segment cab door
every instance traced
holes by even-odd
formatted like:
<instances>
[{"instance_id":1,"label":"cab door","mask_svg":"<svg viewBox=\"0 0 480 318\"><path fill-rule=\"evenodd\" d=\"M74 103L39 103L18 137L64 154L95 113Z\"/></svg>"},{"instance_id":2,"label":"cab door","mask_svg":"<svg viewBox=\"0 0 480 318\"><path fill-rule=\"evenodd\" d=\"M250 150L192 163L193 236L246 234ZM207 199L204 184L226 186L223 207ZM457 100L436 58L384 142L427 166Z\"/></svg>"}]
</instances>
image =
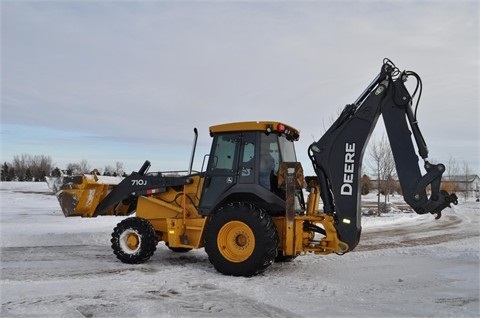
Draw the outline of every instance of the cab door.
<instances>
[{"instance_id":1,"label":"cab door","mask_svg":"<svg viewBox=\"0 0 480 318\"><path fill-rule=\"evenodd\" d=\"M241 140L241 133L227 133L215 135L213 141L206 172L205 173L205 179L199 206L200 214L207 215L214 206L223 193L236 184L238 180L238 162Z\"/></svg>"},{"instance_id":2,"label":"cab door","mask_svg":"<svg viewBox=\"0 0 480 318\"><path fill-rule=\"evenodd\" d=\"M239 184L254 184L256 179L256 162L255 149L257 134L254 132L247 132L242 135L241 144L239 166Z\"/></svg>"}]
</instances>

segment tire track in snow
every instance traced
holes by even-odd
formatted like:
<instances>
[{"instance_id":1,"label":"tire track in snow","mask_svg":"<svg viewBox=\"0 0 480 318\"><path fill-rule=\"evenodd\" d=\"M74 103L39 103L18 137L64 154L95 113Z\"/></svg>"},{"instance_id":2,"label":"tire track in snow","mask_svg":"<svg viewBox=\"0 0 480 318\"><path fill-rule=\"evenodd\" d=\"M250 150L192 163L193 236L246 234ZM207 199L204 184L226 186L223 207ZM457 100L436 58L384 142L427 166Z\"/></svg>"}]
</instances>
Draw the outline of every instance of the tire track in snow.
<instances>
[{"instance_id":1,"label":"tire track in snow","mask_svg":"<svg viewBox=\"0 0 480 318\"><path fill-rule=\"evenodd\" d=\"M407 247L433 245L452 241L456 241L479 236L478 230L472 230L472 226L464 226L471 222L470 219L461 215L445 215L442 219L429 222L414 223L407 225L403 224L394 229L390 226L386 229L373 229L362 232L361 241L354 251L367 251L385 249L400 247Z\"/></svg>"}]
</instances>

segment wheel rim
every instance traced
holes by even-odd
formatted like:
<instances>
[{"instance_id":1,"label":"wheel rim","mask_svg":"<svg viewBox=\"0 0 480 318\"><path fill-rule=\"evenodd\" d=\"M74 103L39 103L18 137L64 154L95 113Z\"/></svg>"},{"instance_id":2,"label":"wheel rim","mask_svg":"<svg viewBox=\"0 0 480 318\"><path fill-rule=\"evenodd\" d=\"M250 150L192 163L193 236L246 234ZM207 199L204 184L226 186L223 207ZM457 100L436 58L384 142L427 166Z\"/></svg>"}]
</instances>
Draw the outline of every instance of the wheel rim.
<instances>
[{"instance_id":1,"label":"wheel rim","mask_svg":"<svg viewBox=\"0 0 480 318\"><path fill-rule=\"evenodd\" d=\"M219 250L223 257L232 262L238 263L247 260L253 252L255 245L255 238L252 230L245 223L238 221L232 221L225 224L218 233L217 242Z\"/></svg>"},{"instance_id":2,"label":"wheel rim","mask_svg":"<svg viewBox=\"0 0 480 318\"><path fill-rule=\"evenodd\" d=\"M121 247L124 252L129 254L133 254L138 251L140 247L141 239L141 235L139 235L137 231L131 230L125 230L121 235L119 239L119 242Z\"/></svg>"}]
</instances>

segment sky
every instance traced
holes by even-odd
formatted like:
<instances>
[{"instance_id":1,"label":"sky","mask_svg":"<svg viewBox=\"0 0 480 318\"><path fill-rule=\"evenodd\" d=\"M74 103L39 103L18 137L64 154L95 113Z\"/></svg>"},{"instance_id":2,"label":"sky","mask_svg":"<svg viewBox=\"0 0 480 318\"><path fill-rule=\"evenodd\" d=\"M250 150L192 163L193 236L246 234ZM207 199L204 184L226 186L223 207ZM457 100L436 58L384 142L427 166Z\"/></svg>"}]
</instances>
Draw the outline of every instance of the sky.
<instances>
[{"instance_id":1,"label":"sky","mask_svg":"<svg viewBox=\"0 0 480 318\"><path fill-rule=\"evenodd\" d=\"M479 17L480 7L478 1L1 1L1 162L11 162L15 155L25 154L50 156L57 167L64 168L69 163L87 160L91 167L100 169L122 161L127 172L137 171L146 159L152 162L151 170L188 170L193 140L193 128L198 127L199 135L194 168L199 171L210 146L209 126L227 122L258 120L283 121L299 129L301 136L296 148L298 157L307 174L313 173L307 154L308 145L320 138L344 105L354 102L378 73L384 58L390 58L399 69L415 71L422 78L423 91L418 112L419 125L429 148L431 161L447 163L452 158L461 165L467 164L472 172L480 175L479 134ZM379 121L375 135L384 134L383 122Z\"/></svg>"}]
</instances>

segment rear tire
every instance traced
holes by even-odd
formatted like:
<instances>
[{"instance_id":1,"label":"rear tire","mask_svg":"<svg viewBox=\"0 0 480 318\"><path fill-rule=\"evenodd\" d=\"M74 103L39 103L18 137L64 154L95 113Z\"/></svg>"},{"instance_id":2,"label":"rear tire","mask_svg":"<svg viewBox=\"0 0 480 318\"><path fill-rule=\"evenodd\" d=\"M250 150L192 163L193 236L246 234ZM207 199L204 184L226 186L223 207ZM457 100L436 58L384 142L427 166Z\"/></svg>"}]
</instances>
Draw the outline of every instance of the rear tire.
<instances>
[{"instance_id":1,"label":"rear tire","mask_svg":"<svg viewBox=\"0 0 480 318\"><path fill-rule=\"evenodd\" d=\"M226 275L241 276L249 277L261 273L273 263L276 256L279 242L278 234L275 224L269 215L259 208L250 204L238 202L231 203L219 209L215 214L211 215L205 231L205 250L208 255L209 260L216 270Z\"/></svg>"},{"instance_id":2,"label":"rear tire","mask_svg":"<svg viewBox=\"0 0 480 318\"><path fill-rule=\"evenodd\" d=\"M156 249L157 241L155 230L149 221L145 219L137 217L132 217L122 220L114 229L111 240L113 252L120 261L130 264L137 264L146 262L154 253Z\"/></svg>"}]
</instances>

